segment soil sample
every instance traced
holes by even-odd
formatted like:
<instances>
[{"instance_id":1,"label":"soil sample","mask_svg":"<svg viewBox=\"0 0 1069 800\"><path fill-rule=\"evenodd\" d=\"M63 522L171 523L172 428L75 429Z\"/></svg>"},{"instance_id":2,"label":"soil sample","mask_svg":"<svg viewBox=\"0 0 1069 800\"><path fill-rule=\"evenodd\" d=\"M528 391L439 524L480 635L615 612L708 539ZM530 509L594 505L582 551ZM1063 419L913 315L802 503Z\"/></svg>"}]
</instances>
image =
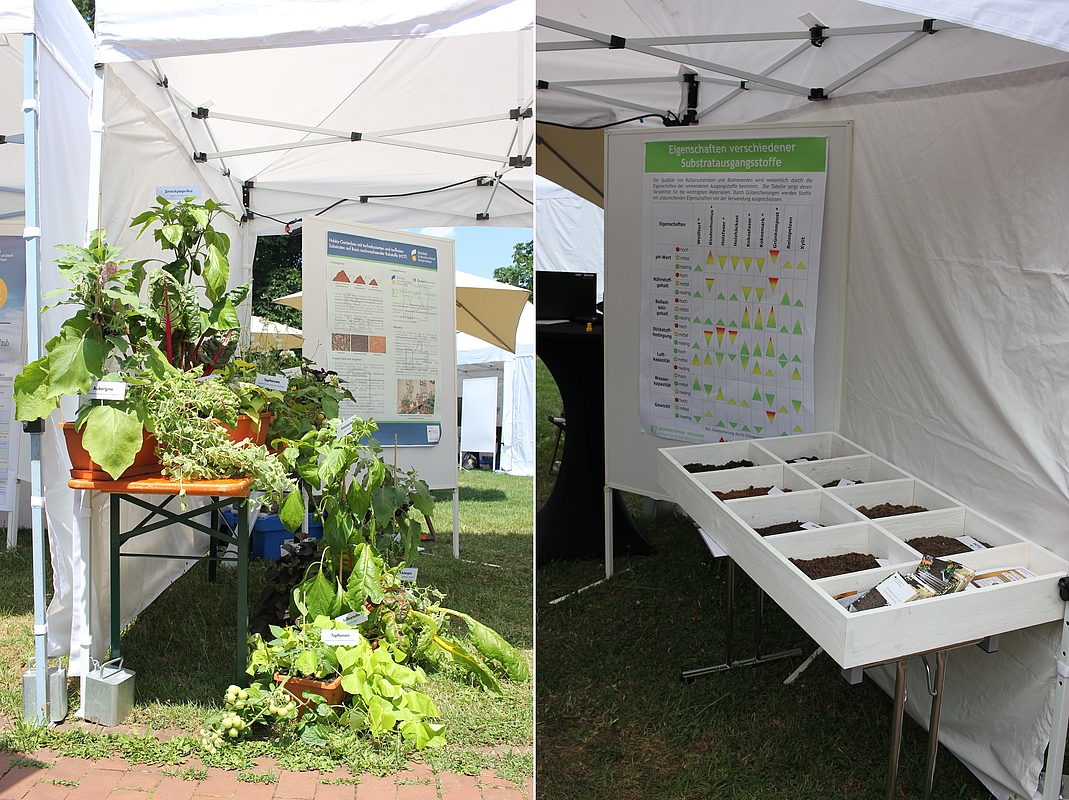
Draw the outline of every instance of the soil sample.
<instances>
[{"instance_id":1,"label":"soil sample","mask_svg":"<svg viewBox=\"0 0 1069 800\"><path fill-rule=\"evenodd\" d=\"M802 530L802 522L795 519L795 521L788 522L755 529L756 532L763 537L773 535L791 532L796 532Z\"/></svg>"},{"instance_id":2,"label":"soil sample","mask_svg":"<svg viewBox=\"0 0 1069 800\"><path fill-rule=\"evenodd\" d=\"M739 468L747 468L755 466L754 463L748 460L739 460L735 461L731 461L721 465L716 465L696 463L691 463L684 465L684 469L690 473L697 473L715 471Z\"/></svg>"},{"instance_id":3,"label":"soil sample","mask_svg":"<svg viewBox=\"0 0 1069 800\"><path fill-rule=\"evenodd\" d=\"M877 589L873 588L864 593L861 598L853 603L849 610L853 611L863 611L882 607L888 605L887 601Z\"/></svg>"},{"instance_id":4,"label":"soil sample","mask_svg":"<svg viewBox=\"0 0 1069 800\"><path fill-rule=\"evenodd\" d=\"M836 479L822 485L823 488L833 488L838 486L840 479ZM855 480L853 485L859 485L865 482L860 480Z\"/></svg>"},{"instance_id":5,"label":"soil sample","mask_svg":"<svg viewBox=\"0 0 1069 800\"><path fill-rule=\"evenodd\" d=\"M814 580L831 576L877 568L879 565L874 555L851 552L845 554L808 559L800 559L790 558L791 562L810 578Z\"/></svg>"},{"instance_id":6,"label":"soil sample","mask_svg":"<svg viewBox=\"0 0 1069 800\"><path fill-rule=\"evenodd\" d=\"M761 487L755 487L751 485L749 488L729 491L715 491L712 493L722 501L743 498L768 495L770 490L774 487L769 486ZM783 492L790 492L790 489L784 489Z\"/></svg>"},{"instance_id":7,"label":"soil sample","mask_svg":"<svg viewBox=\"0 0 1069 800\"><path fill-rule=\"evenodd\" d=\"M787 463L797 463L813 461L817 461L822 460L816 456L809 456L807 457L800 457L788 460Z\"/></svg>"},{"instance_id":8,"label":"soil sample","mask_svg":"<svg viewBox=\"0 0 1069 800\"><path fill-rule=\"evenodd\" d=\"M885 503L874 507L858 506L856 510L868 518L874 519L906 514L911 514L929 511L927 508L917 505L904 506L899 504Z\"/></svg>"}]
</instances>

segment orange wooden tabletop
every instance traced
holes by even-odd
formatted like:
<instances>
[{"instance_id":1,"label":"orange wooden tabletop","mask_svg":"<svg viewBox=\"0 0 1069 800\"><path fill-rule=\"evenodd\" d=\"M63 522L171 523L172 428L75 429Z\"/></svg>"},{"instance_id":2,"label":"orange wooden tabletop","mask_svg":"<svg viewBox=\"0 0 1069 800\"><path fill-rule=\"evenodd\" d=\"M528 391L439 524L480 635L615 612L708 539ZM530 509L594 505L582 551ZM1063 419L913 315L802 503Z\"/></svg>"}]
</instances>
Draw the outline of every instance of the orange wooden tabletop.
<instances>
[{"instance_id":1,"label":"orange wooden tabletop","mask_svg":"<svg viewBox=\"0 0 1069 800\"><path fill-rule=\"evenodd\" d=\"M164 495L179 495L183 490L190 496L210 496L249 497L252 478L236 478L228 479L175 482L157 474L117 480L72 479L68 481L69 488L75 489L97 491L108 493Z\"/></svg>"}]
</instances>

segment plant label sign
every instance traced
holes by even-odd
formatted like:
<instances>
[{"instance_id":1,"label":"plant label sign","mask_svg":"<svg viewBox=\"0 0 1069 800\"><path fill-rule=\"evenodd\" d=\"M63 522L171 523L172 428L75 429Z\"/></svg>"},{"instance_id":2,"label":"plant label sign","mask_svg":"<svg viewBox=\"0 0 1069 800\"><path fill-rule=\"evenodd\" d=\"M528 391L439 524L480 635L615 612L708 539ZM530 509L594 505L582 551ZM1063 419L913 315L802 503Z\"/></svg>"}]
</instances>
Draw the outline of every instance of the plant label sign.
<instances>
[{"instance_id":1,"label":"plant label sign","mask_svg":"<svg viewBox=\"0 0 1069 800\"><path fill-rule=\"evenodd\" d=\"M368 617L365 615L356 611L351 611L335 618L335 621L351 627L355 627L367 621Z\"/></svg>"},{"instance_id":2,"label":"plant label sign","mask_svg":"<svg viewBox=\"0 0 1069 800\"><path fill-rule=\"evenodd\" d=\"M257 374L255 381L255 385L262 388L282 391L286 391L289 385L289 381L287 377L283 375L275 375Z\"/></svg>"},{"instance_id":3,"label":"plant label sign","mask_svg":"<svg viewBox=\"0 0 1069 800\"><path fill-rule=\"evenodd\" d=\"M94 400L123 400L126 398L127 386L126 382L116 381L94 381L89 391L84 395L87 399Z\"/></svg>"},{"instance_id":4,"label":"plant label sign","mask_svg":"<svg viewBox=\"0 0 1069 800\"><path fill-rule=\"evenodd\" d=\"M338 438L342 438L349 435L352 431L357 417L353 415L339 424L338 429Z\"/></svg>"},{"instance_id":5,"label":"plant label sign","mask_svg":"<svg viewBox=\"0 0 1069 800\"><path fill-rule=\"evenodd\" d=\"M356 645L360 643L361 637L359 630L353 629L346 630L342 629L324 629L321 633L322 643L332 645Z\"/></svg>"},{"instance_id":6,"label":"plant label sign","mask_svg":"<svg viewBox=\"0 0 1069 800\"><path fill-rule=\"evenodd\" d=\"M418 574L418 568L414 567L405 567L400 572L400 580L406 582L415 582Z\"/></svg>"}]
</instances>

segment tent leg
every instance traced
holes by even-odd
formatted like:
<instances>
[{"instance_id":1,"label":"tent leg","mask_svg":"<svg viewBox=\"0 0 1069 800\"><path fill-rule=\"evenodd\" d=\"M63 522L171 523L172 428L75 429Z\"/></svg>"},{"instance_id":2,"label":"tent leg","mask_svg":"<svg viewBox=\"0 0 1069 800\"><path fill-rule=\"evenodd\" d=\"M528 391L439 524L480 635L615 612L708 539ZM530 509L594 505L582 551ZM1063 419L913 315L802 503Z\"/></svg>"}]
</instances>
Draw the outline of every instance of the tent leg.
<instances>
[{"instance_id":1,"label":"tent leg","mask_svg":"<svg viewBox=\"0 0 1069 800\"><path fill-rule=\"evenodd\" d=\"M459 542L459 486L453 489L453 554L455 558L459 558L460 553Z\"/></svg>"},{"instance_id":2,"label":"tent leg","mask_svg":"<svg viewBox=\"0 0 1069 800\"><path fill-rule=\"evenodd\" d=\"M605 574L606 578L611 578L613 574L614 570L613 515L613 491L611 487L605 485L604 490L604 519L605 527L604 531L605 549Z\"/></svg>"}]
</instances>

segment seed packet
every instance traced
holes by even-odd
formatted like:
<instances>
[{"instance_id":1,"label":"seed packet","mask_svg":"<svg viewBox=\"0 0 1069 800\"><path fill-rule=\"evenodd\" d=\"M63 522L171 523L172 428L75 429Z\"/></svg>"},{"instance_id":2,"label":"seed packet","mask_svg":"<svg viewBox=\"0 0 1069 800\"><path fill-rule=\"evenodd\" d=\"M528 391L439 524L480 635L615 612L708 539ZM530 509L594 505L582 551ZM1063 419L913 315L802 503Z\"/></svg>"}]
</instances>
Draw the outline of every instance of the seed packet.
<instances>
[{"instance_id":1,"label":"seed packet","mask_svg":"<svg viewBox=\"0 0 1069 800\"><path fill-rule=\"evenodd\" d=\"M874 587L859 595L848 609L853 612L873 609L889 605L894 606L933 596L934 592L930 587L915 579L913 575L904 576L897 572L894 572Z\"/></svg>"},{"instance_id":2,"label":"seed packet","mask_svg":"<svg viewBox=\"0 0 1069 800\"><path fill-rule=\"evenodd\" d=\"M924 555L920 563L913 574L913 577L934 591L935 595L942 595L962 591L969 583L975 575L975 571L957 562L938 558L928 555Z\"/></svg>"}]
</instances>

